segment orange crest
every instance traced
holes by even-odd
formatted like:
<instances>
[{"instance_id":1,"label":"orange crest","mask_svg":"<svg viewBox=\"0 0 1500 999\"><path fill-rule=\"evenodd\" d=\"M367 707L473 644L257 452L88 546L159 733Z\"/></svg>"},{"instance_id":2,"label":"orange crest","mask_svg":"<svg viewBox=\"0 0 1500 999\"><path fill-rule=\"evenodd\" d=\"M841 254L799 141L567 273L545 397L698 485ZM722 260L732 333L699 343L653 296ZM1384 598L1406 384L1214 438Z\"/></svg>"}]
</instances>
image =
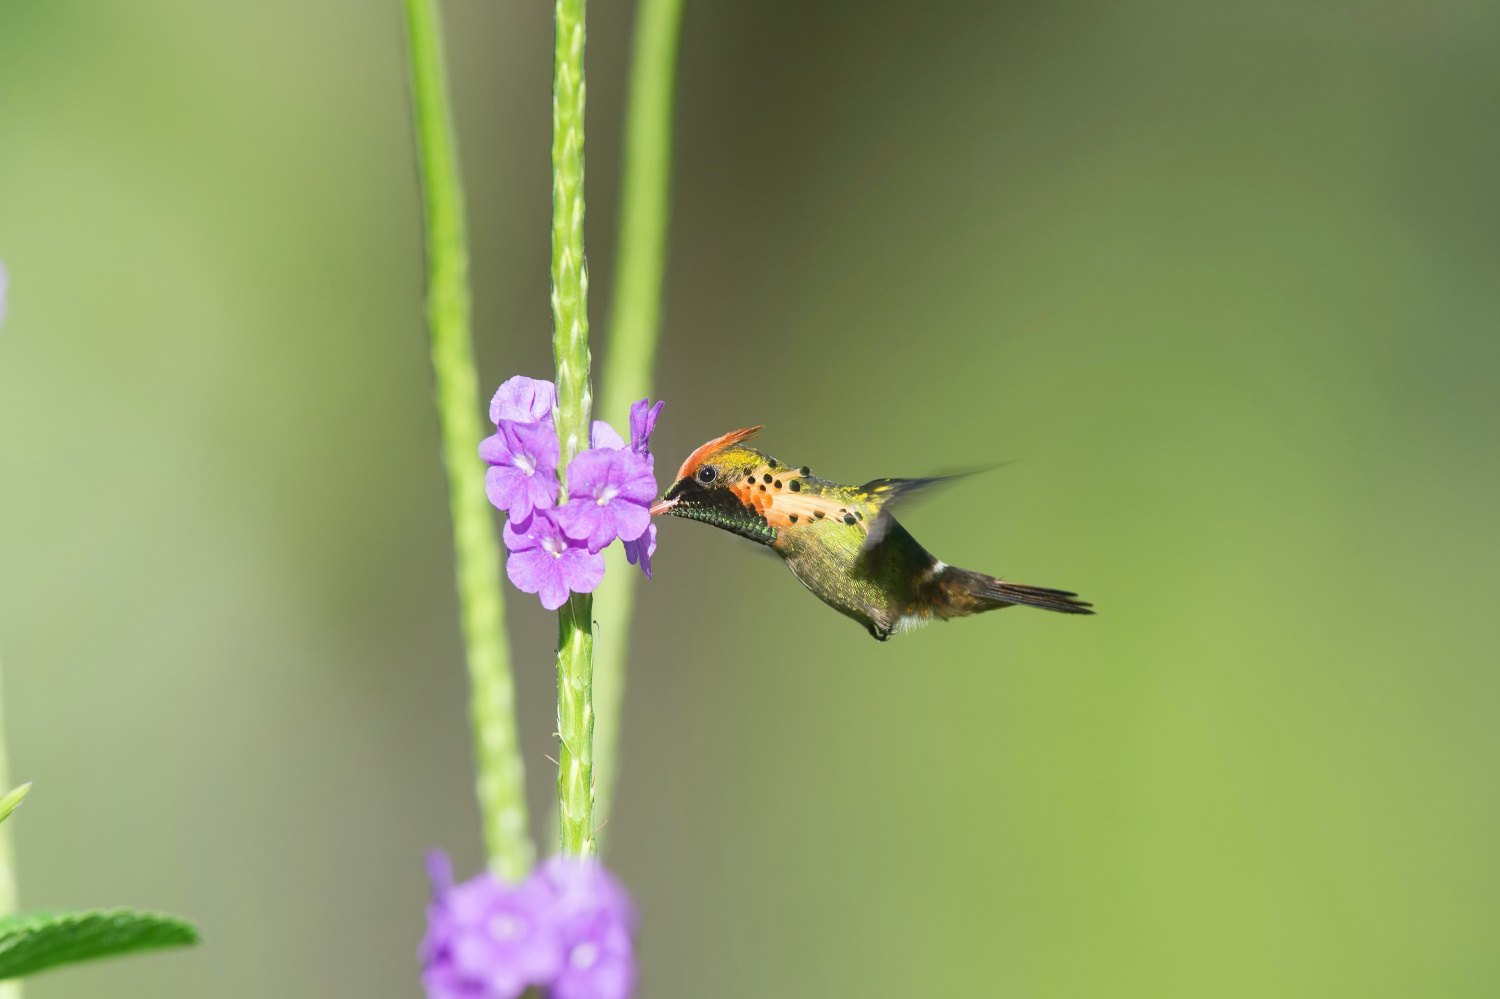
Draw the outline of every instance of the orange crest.
<instances>
[{"instance_id":1,"label":"orange crest","mask_svg":"<svg viewBox=\"0 0 1500 999\"><path fill-rule=\"evenodd\" d=\"M716 455L732 447L756 437L762 426L737 430L712 440L695 450L685 461L680 468L677 476L679 480L693 475L702 464Z\"/></svg>"}]
</instances>

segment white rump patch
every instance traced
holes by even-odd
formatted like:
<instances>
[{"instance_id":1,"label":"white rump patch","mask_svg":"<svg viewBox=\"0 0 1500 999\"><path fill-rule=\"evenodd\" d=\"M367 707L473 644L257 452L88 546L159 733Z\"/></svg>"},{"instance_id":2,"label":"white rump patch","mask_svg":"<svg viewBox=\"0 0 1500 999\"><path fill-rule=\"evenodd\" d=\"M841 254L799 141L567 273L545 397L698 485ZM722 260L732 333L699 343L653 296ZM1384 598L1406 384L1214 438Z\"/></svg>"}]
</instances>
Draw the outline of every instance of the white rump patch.
<instances>
[{"instance_id":1,"label":"white rump patch","mask_svg":"<svg viewBox=\"0 0 1500 999\"><path fill-rule=\"evenodd\" d=\"M896 633L903 634L914 631L930 623L932 619L930 616L913 614L908 614L897 619L892 630Z\"/></svg>"}]
</instances>

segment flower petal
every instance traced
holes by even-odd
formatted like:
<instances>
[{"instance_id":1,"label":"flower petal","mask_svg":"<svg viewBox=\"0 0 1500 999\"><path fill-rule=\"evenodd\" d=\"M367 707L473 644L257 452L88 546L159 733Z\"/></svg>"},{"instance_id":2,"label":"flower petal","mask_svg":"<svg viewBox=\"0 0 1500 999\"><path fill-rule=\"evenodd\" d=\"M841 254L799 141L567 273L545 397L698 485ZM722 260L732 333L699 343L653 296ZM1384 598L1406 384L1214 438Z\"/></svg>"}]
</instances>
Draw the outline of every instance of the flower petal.
<instances>
[{"instance_id":1,"label":"flower petal","mask_svg":"<svg viewBox=\"0 0 1500 999\"><path fill-rule=\"evenodd\" d=\"M526 593L538 593L545 586L561 585L557 564L560 560L539 547L512 552L506 560L507 576L518 589Z\"/></svg>"},{"instance_id":2,"label":"flower petal","mask_svg":"<svg viewBox=\"0 0 1500 999\"><path fill-rule=\"evenodd\" d=\"M430 998L477 999L515 999L529 986L548 986L563 969L564 956L563 941L555 919L556 895L549 885L533 877L519 884L502 881L487 871L447 891L428 908L428 927L418 953L423 963L422 982Z\"/></svg>"},{"instance_id":3,"label":"flower petal","mask_svg":"<svg viewBox=\"0 0 1500 999\"><path fill-rule=\"evenodd\" d=\"M511 378L501 385L490 404L490 421L497 424L502 420L509 420L529 423L551 418L553 408L556 403L556 391L553 382L534 379L519 375Z\"/></svg>"},{"instance_id":4,"label":"flower petal","mask_svg":"<svg viewBox=\"0 0 1500 999\"><path fill-rule=\"evenodd\" d=\"M651 526L649 510L645 505L617 500L609 504L614 534L624 541L635 541Z\"/></svg>"},{"instance_id":5,"label":"flower petal","mask_svg":"<svg viewBox=\"0 0 1500 999\"><path fill-rule=\"evenodd\" d=\"M613 495L622 495L634 501L649 504L656 494L656 484L649 460L629 450L590 449L579 453L568 466L567 478L569 494L572 498L590 496L598 500L608 492Z\"/></svg>"},{"instance_id":6,"label":"flower petal","mask_svg":"<svg viewBox=\"0 0 1500 999\"><path fill-rule=\"evenodd\" d=\"M570 590L577 593L591 593L602 581L605 571L605 557L599 552L590 552L583 548L568 549L556 560L560 568L560 575Z\"/></svg>"},{"instance_id":7,"label":"flower petal","mask_svg":"<svg viewBox=\"0 0 1500 999\"><path fill-rule=\"evenodd\" d=\"M554 506L558 495L558 484L554 473L550 470L538 472L526 478L525 487L533 509L549 509Z\"/></svg>"},{"instance_id":8,"label":"flower petal","mask_svg":"<svg viewBox=\"0 0 1500 999\"><path fill-rule=\"evenodd\" d=\"M618 538L618 532L614 517L607 511L605 516L601 517L599 522L594 531L591 532L585 541L585 546L589 552L599 552L606 548Z\"/></svg>"},{"instance_id":9,"label":"flower petal","mask_svg":"<svg viewBox=\"0 0 1500 999\"><path fill-rule=\"evenodd\" d=\"M625 443L619 434L607 422L597 420L592 422L590 448L617 450L624 449Z\"/></svg>"},{"instance_id":10,"label":"flower petal","mask_svg":"<svg viewBox=\"0 0 1500 999\"><path fill-rule=\"evenodd\" d=\"M651 578L651 558L657 548L657 528L654 522L648 526L647 531L635 540L622 542L627 560L632 564L638 563L648 579Z\"/></svg>"},{"instance_id":11,"label":"flower petal","mask_svg":"<svg viewBox=\"0 0 1500 999\"><path fill-rule=\"evenodd\" d=\"M502 540L507 550L511 552L526 551L540 547L540 540L532 530L538 517L534 514L524 521L520 521L513 517L507 519L502 527Z\"/></svg>"},{"instance_id":12,"label":"flower petal","mask_svg":"<svg viewBox=\"0 0 1500 999\"><path fill-rule=\"evenodd\" d=\"M619 458L624 452L602 448L580 451L567 466L567 486L570 500L586 497L597 499L604 489L611 484L611 472Z\"/></svg>"},{"instance_id":13,"label":"flower petal","mask_svg":"<svg viewBox=\"0 0 1500 999\"><path fill-rule=\"evenodd\" d=\"M657 493L657 485L649 455L644 457L631 452L625 452L622 456L623 460L615 481L619 496L637 503L648 505L653 501Z\"/></svg>"},{"instance_id":14,"label":"flower petal","mask_svg":"<svg viewBox=\"0 0 1500 999\"><path fill-rule=\"evenodd\" d=\"M563 534L574 541L581 543L587 541L598 528L604 517L603 508L593 499L585 496L570 501L555 509L555 519Z\"/></svg>"},{"instance_id":15,"label":"flower petal","mask_svg":"<svg viewBox=\"0 0 1500 999\"><path fill-rule=\"evenodd\" d=\"M529 518L533 506L526 484L526 477L519 471L510 467L497 465L486 469L486 494L491 503L497 508L508 513L513 520L524 520Z\"/></svg>"},{"instance_id":16,"label":"flower petal","mask_svg":"<svg viewBox=\"0 0 1500 999\"><path fill-rule=\"evenodd\" d=\"M483 439L479 444L478 453L480 458L491 465L510 464L512 460L511 453L503 435L498 432Z\"/></svg>"},{"instance_id":17,"label":"flower petal","mask_svg":"<svg viewBox=\"0 0 1500 999\"><path fill-rule=\"evenodd\" d=\"M538 590L538 596L543 607L548 610L556 610L566 603L569 597L569 588L561 573L557 572L548 578ZM558 565L567 560L566 554L561 558L553 558L549 554L548 558Z\"/></svg>"},{"instance_id":18,"label":"flower petal","mask_svg":"<svg viewBox=\"0 0 1500 999\"><path fill-rule=\"evenodd\" d=\"M539 867L531 876L551 886L554 901L549 911L549 920L557 928L565 957L550 987L550 995L557 999L626 999L634 986L636 971L631 935L636 920L633 906L625 891L598 862L554 857Z\"/></svg>"},{"instance_id":19,"label":"flower petal","mask_svg":"<svg viewBox=\"0 0 1500 999\"><path fill-rule=\"evenodd\" d=\"M504 419L498 426L499 434L504 438L505 450L510 456L509 463L516 463L517 458L523 458L533 466L536 471L555 472L560 459L558 442L555 427L550 421L534 423L521 423Z\"/></svg>"}]
</instances>

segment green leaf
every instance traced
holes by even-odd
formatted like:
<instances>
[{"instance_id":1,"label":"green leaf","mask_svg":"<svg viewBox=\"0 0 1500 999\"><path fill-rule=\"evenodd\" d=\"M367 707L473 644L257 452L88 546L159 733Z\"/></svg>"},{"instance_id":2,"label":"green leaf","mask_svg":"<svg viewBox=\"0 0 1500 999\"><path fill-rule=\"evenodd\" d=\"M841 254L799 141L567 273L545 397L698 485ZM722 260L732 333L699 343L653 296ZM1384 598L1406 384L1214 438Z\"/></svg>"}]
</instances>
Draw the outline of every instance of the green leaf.
<instances>
[{"instance_id":1,"label":"green leaf","mask_svg":"<svg viewBox=\"0 0 1500 999\"><path fill-rule=\"evenodd\" d=\"M35 973L57 965L119 955L147 949L199 943L198 933L190 924L168 915L127 909L111 909L76 912L22 914L0 918L0 979L14 978Z\"/></svg>"},{"instance_id":2,"label":"green leaf","mask_svg":"<svg viewBox=\"0 0 1500 999\"><path fill-rule=\"evenodd\" d=\"M0 799L0 822L4 821L24 800L32 786L32 782L28 782L15 788Z\"/></svg>"}]
</instances>

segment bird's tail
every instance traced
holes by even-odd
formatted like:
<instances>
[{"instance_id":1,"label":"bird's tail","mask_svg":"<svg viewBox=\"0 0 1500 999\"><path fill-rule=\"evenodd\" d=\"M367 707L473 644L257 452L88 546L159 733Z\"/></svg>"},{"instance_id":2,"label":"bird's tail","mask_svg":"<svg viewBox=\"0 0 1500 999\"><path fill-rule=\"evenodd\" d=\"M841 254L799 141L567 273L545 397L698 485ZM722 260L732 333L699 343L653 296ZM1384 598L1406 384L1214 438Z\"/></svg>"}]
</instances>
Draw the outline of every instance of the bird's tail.
<instances>
[{"instance_id":1,"label":"bird's tail","mask_svg":"<svg viewBox=\"0 0 1500 999\"><path fill-rule=\"evenodd\" d=\"M938 609L939 616L964 616L1011 605L1024 605L1064 613L1089 615L1094 613L1091 604L1077 599L1077 594L1072 592L1008 582L980 573L945 566L938 579L947 598L948 614Z\"/></svg>"}]
</instances>

